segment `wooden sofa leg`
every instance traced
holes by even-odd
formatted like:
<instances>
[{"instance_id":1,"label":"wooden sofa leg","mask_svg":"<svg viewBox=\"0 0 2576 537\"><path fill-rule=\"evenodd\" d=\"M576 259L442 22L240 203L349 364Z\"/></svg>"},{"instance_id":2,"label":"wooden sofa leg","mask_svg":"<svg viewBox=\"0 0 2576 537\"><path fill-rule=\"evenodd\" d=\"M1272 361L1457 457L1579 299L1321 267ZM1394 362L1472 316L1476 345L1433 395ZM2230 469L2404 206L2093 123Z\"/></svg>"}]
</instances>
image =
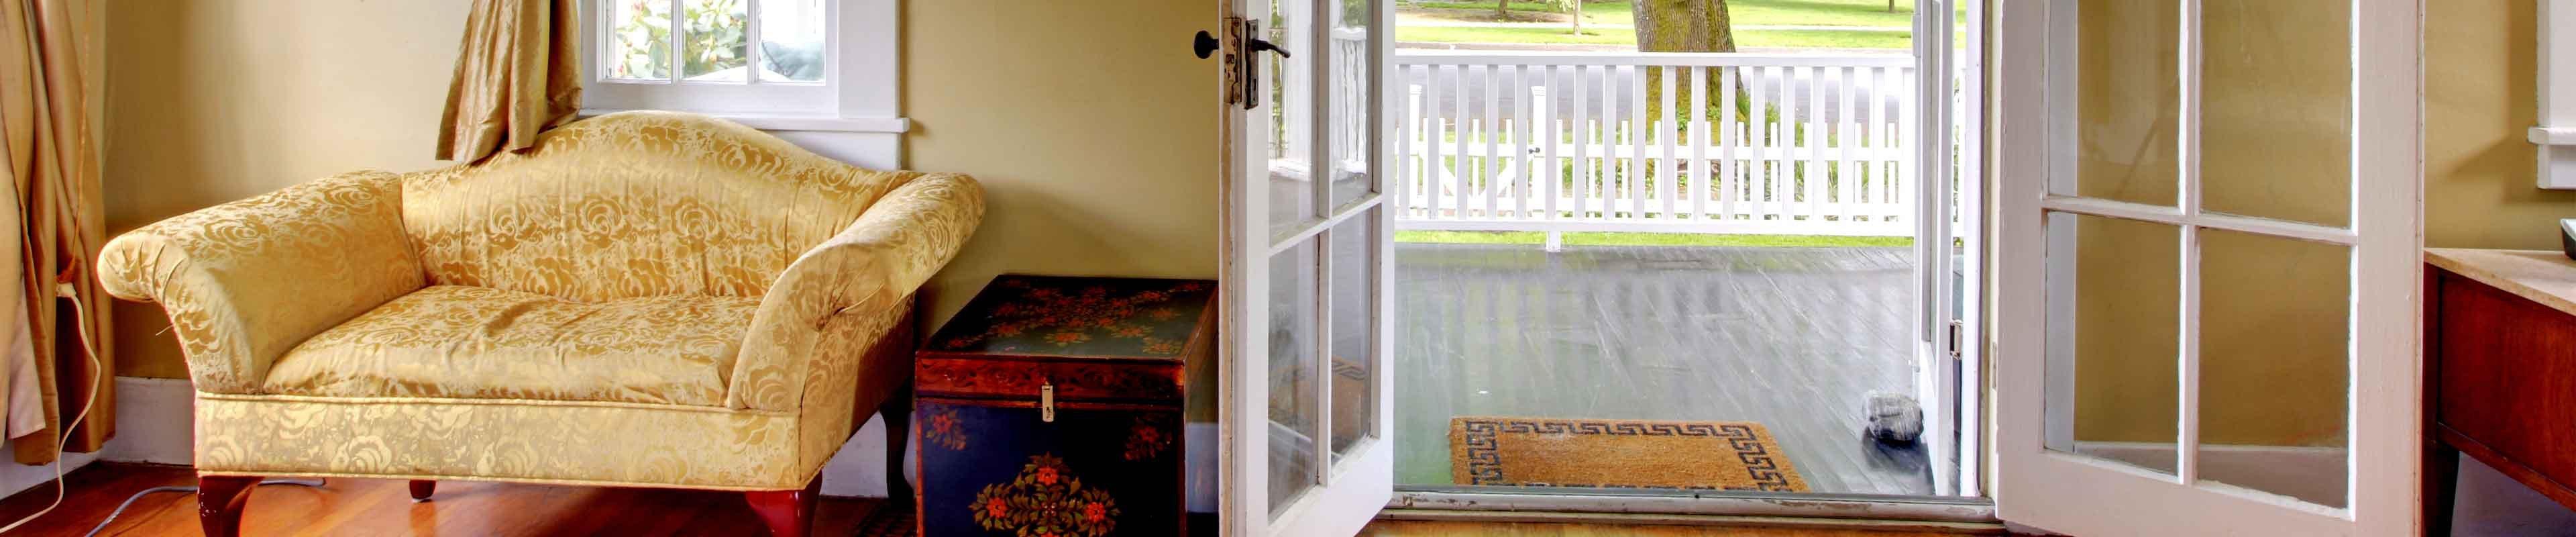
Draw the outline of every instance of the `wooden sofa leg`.
<instances>
[{"instance_id":1,"label":"wooden sofa leg","mask_svg":"<svg viewBox=\"0 0 2576 537\"><path fill-rule=\"evenodd\" d=\"M759 491L744 491L747 503L763 519L773 537L807 537L810 533L819 494L820 475L818 475L801 490Z\"/></svg>"},{"instance_id":2,"label":"wooden sofa leg","mask_svg":"<svg viewBox=\"0 0 2576 537\"><path fill-rule=\"evenodd\" d=\"M408 484L410 496L415 502L428 501L434 493L437 481L433 480L410 480Z\"/></svg>"},{"instance_id":3,"label":"wooden sofa leg","mask_svg":"<svg viewBox=\"0 0 2576 537\"><path fill-rule=\"evenodd\" d=\"M240 533L240 521L250 492L263 479L256 476L231 476L199 475L197 498L202 532L208 537L237 537Z\"/></svg>"}]
</instances>

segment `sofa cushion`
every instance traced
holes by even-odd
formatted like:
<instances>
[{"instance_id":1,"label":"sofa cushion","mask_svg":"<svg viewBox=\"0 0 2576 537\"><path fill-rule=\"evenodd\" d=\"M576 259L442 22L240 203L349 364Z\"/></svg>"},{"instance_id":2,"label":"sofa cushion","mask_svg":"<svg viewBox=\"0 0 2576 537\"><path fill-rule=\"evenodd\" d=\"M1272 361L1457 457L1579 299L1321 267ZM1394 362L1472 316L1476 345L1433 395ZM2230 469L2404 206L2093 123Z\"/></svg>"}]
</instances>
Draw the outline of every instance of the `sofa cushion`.
<instances>
[{"instance_id":1,"label":"sofa cushion","mask_svg":"<svg viewBox=\"0 0 2576 537\"><path fill-rule=\"evenodd\" d=\"M584 303L533 293L471 286L431 286L398 298L305 341L279 359L263 383L262 393L338 397L408 397L620 402L721 406L729 375L759 299L694 295L659 296Z\"/></svg>"}]
</instances>

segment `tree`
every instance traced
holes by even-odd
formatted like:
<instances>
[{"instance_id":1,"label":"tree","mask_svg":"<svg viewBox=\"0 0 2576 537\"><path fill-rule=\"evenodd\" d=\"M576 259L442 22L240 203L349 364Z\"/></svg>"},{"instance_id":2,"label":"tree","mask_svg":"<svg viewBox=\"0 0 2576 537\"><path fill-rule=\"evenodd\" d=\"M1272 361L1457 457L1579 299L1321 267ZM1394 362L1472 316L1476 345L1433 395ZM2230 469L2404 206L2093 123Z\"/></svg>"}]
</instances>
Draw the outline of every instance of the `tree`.
<instances>
[{"instance_id":1,"label":"tree","mask_svg":"<svg viewBox=\"0 0 2576 537\"><path fill-rule=\"evenodd\" d=\"M1734 52L1736 47L1731 28L1731 20L1725 0L1636 0L1632 10L1639 51L1645 52Z\"/></svg>"},{"instance_id":2,"label":"tree","mask_svg":"<svg viewBox=\"0 0 2576 537\"><path fill-rule=\"evenodd\" d=\"M1730 14L1725 0L1634 0L1632 11L1638 50L1642 52L1735 52L1737 48L1732 32ZM1661 69L1642 69L1647 92L1646 111L1649 118L1661 118ZM1722 89L1718 77L1710 77L1706 95L1715 96ZM1687 101L1686 92L1677 102Z\"/></svg>"},{"instance_id":3,"label":"tree","mask_svg":"<svg viewBox=\"0 0 2576 537\"><path fill-rule=\"evenodd\" d=\"M1571 33L1581 35L1581 26L1583 21L1582 0L1550 0L1555 7L1571 15L1572 28Z\"/></svg>"}]
</instances>

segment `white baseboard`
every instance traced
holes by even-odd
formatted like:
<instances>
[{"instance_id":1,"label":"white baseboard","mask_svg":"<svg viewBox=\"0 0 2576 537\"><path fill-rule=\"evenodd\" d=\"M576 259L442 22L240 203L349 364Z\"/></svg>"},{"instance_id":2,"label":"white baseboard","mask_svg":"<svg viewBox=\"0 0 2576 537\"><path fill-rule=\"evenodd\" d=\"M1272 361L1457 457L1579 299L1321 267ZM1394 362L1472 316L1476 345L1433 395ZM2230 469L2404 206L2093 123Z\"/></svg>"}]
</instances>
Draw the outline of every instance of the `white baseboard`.
<instances>
[{"instance_id":1,"label":"white baseboard","mask_svg":"<svg viewBox=\"0 0 2576 537\"><path fill-rule=\"evenodd\" d=\"M131 377L116 377L117 403L116 414L117 434L95 453L66 453L62 458L62 472L67 473L95 461L148 462L183 465L192 463L192 387L186 380ZM0 464L0 496L18 493L55 480L53 465Z\"/></svg>"},{"instance_id":2,"label":"white baseboard","mask_svg":"<svg viewBox=\"0 0 2576 537\"><path fill-rule=\"evenodd\" d=\"M193 386L185 379L117 377L117 434L97 454L74 454L66 459L66 470L96 460L184 465L193 464ZM872 416L824 467L822 490L828 496L883 498L886 494L884 468L885 424L881 416ZM1187 504L1192 512L1213 512L1216 507L1216 484L1217 428L1215 423L1185 423ZM0 465L0 496L53 479L49 466ZM916 477L907 475L907 481L918 483ZM27 474L23 484L19 474Z\"/></svg>"},{"instance_id":3,"label":"white baseboard","mask_svg":"<svg viewBox=\"0 0 2576 537\"><path fill-rule=\"evenodd\" d=\"M49 483L56 478L53 465L25 465L10 463L12 464L0 464L0 497L14 494ZM62 472L67 473L93 462L99 457L94 453L70 453L62 457ZM0 443L0 445L9 445L14 448L10 443Z\"/></svg>"},{"instance_id":4,"label":"white baseboard","mask_svg":"<svg viewBox=\"0 0 2576 537\"><path fill-rule=\"evenodd\" d=\"M178 465L193 465L193 386L188 380L133 377L116 377L116 435L106 443L98 453L99 459L118 462L141 462Z\"/></svg>"}]
</instances>

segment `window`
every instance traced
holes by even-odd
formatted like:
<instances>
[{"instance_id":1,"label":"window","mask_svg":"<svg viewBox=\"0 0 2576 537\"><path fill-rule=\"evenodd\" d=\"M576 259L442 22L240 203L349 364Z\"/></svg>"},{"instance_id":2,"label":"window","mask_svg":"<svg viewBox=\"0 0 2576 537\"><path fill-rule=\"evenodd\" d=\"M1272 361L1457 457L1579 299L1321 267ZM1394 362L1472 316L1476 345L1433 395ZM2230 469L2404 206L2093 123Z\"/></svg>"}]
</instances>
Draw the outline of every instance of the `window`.
<instances>
[{"instance_id":1,"label":"window","mask_svg":"<svg viewBox=\"0 0 2576 537\"><path fill-rule=\"evenodd\" d=\"M662 109L707 113L750 122L793 123L793 130L877 130L902 123L894 118L895 0L591 0L584 2L585 40L585 106L599 112L633 109Z\"/></svg>"},{"instance_id":2,"label":"window","mask_svg":"<svg viewBox=\"0 0 2576 537\"><path fill-rule=\"evenodd\" d=\"M2576 0L2544 0L2538 4L2539 29L2537 63L2538 98L2536 103L2538 124L2527 131L2529 142L2538 145L2538 186L2543 189L2576 190L2576 31L2566 31L2576 26Z\"/></svg>"}]
</instances>

